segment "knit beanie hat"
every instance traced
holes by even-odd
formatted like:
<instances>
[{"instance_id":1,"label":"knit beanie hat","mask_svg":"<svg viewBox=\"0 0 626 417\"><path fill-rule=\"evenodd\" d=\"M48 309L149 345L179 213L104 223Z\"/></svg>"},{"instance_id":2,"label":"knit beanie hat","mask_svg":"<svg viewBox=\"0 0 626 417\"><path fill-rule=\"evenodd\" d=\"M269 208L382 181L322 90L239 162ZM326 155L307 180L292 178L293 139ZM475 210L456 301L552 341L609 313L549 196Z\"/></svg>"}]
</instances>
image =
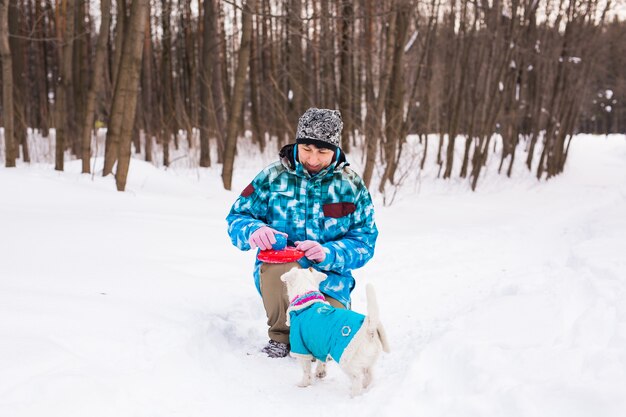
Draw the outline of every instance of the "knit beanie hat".
<instances>
[{"instance_id":1,"label":"knit beanie hat","mask_svg":"<svg viewBox=\"0 0 626 417\"><path fill-rule=\"evenodd\" d=\"M339 147L343 125L340 112L336 110L312 108L309 108L300 118L298 124L296 134L296 144L311 144L321 148L335 150Z\"/></svg>"}]
</instances>

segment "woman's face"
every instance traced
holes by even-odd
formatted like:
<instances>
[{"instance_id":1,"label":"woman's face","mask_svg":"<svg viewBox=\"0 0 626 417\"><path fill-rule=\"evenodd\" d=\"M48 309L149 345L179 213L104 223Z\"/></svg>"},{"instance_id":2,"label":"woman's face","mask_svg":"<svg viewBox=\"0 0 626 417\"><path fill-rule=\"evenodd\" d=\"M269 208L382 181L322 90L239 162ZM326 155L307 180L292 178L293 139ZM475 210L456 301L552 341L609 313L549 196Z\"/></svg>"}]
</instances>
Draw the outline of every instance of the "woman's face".
<instances>
[{"instance_id":1,"label":"woman's face","mask_svg":"<svg viewBox=\"0 0 626 417\"><path fill-rule=\"evenodd\" d=\"M315 174L327 167L332 163L334 156L334 151L326 148L319 148L311 144L298 144L298 158L300 162L310 174Z\"/></svg>"}]
</instances>

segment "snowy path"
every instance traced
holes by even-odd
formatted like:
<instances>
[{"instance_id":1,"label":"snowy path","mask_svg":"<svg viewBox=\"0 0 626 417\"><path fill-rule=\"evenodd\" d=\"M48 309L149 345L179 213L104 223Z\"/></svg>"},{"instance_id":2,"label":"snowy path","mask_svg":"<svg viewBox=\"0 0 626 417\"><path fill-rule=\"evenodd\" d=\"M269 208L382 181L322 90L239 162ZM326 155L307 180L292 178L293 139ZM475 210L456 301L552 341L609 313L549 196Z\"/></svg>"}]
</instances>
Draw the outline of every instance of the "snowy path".
<instances>
[{"instance_id":1,"label":"snowy path","mask_svg":"<svg viewBox=\"0 0 626 417\"><path fill-rule=\"evenodd\" d=\"M354 310L365 311L364 283L372 282L377 289L381 313L392 343L392 354L381 357L372 389L359 399L349 399L349 381L333 363L326 379L305 390L295 387L301 373L294 359L272 360L255 353L266 340L262 307L250 278L253 253L242 253L232 247L226 235L224 218L237 193L221 191L217 171L197 179L133 162L129 193L116 193L110 179L83 177L76 173L80 165L71 162L63 175L41 166L0 169L0 415L4 417L39 416L183 416L230 415L279 416L315 416L332 406L332 414L370 416L552 416L619 417L626 413L626 256L626 142L622 136L606 139L581 137L574 142L566 174L549 182L492 179L476 194L445 184L424 186L418 196L407 191L394 206L376 208L380 235L375 259L355 274L359 282L354 294ZM235 181L243 187L256 168L252 168Z\"/></svg>"}]
</instances>

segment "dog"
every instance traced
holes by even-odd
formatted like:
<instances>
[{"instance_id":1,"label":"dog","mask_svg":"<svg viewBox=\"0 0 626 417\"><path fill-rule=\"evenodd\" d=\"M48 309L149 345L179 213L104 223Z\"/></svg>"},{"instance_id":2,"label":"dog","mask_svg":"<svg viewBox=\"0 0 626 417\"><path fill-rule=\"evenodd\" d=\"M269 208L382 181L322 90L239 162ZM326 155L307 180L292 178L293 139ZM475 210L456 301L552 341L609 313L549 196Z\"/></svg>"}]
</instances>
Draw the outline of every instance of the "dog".
<instances>
[{"instance_id":1,"label":"dog","mask_svg":"<svg viewBox=\"0 0 626 417\"><path fill-rule=\"evenodd\" d=\"M303 377L298 386L305 387L311 385L311 361L319 360L315 373L318 378L326 377L326 361L330 359L336 361L351 380L351 396L358 396L371 384L373 376L372 369L381 351L390 352L385 331L379 319L379 312L373 287L370 283L366 287L368 316L348 310L333 308L319 291L319 284L326 278L325 274L311 268L305 269L295 267L280 277L285 282L290 303L287 313L287 325L291 326L290 333L291 356L297 358L303 370Z\"/></svg>"}]
</instances>

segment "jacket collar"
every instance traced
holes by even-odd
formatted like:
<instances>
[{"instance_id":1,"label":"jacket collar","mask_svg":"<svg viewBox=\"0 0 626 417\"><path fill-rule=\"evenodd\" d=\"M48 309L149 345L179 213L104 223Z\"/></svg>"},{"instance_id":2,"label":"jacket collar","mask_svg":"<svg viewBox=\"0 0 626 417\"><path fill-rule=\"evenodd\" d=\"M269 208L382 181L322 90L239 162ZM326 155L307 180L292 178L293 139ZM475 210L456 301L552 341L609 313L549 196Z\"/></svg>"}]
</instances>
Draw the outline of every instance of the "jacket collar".
<instances>
[{"instance_id":1,"label":"jacket collar","mask_svg":"<svg viewBox=\"0 0 626 417\"><path fill-rule=\"evenodd\" d=\"M296 144L288 144L281 149L279 153L280 160L283 166L290 172L303 177L312 177L304 168L303 166L295 157ZM338 149L339 154L339 158L328 167L321 171L315 176L320 178L332 173L341 171L344 167L349 165L345 157L345 155L342 151Z\"/></svg>"},{"instance_id":2,"label":"jacket collar","mask_svg":"<svg viewBox=\"0 0 626 417\"><path fill-rule=\"evenodd\" d=\"M286 324L290 325L291 312L296 312L307 309L312 305L317 303L321 303L325 304L330 305L326 300L324 296L321 292L317 291L311 291L296 297L292 300L287 310L286 315Z\"/></svg>"}]
</instances>

